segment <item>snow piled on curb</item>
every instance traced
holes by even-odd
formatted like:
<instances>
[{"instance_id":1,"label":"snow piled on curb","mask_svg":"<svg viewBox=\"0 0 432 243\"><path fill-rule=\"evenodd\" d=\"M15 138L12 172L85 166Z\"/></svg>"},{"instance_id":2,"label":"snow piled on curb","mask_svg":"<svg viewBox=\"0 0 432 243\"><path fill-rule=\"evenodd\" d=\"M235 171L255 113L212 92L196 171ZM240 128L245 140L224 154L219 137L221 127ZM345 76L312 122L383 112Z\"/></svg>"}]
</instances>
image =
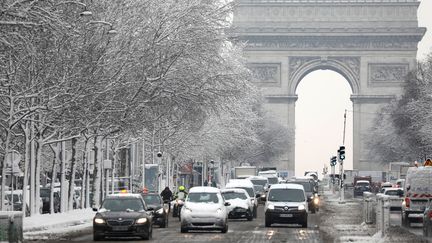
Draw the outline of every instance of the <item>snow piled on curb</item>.
<instances>
[{"instance_id":1,"label":"snow piled on curb","mask_svg":"<svg viewBox=\"0 0 432 243\"><path fill-rule=\"evenodd\" d=\"M392 227L389 234L385 237L382 237L381 231L377 231L375 225L368 225L362 221L362 199L346 199L346 203L342 204L339 204L338 194L333 194L328 191L324 193L324 198L322 201L322 210L321 215L320 230L325 237L325 242L339 242L343 243L347 242L366 243L372 242L377 243L427 242L426 240L409 232L406 230L399 227Z\"/></svg>"},{"instance_id":2,"label":"snow piled on curb","mask_svg":"<svg viewBox=\"0 0 432 243\"><path fill-rule=\"evenodd\" d=\"M54 235L58 235L65 234L73 232L78 232L86 230L92 226L92 220L95 214L90 207L89 209L75 210L63 213L51 214L42 214L24 218L23 227L24 235L25 239L50 239Z\"/></svg>"}]
</instances>

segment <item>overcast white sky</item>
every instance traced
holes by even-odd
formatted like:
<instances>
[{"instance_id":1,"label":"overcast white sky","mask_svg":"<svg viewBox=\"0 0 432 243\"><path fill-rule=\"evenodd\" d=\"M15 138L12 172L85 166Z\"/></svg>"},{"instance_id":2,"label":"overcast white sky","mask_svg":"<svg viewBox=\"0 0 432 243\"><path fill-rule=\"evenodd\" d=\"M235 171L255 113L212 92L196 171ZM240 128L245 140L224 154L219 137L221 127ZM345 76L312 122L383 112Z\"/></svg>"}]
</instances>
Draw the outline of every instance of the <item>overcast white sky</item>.
<instances>
[{"instance_id":1,"label":"overcast white sky","mask_svg":"<svg viewBox=\"0 0 432 243\"><path fill-rule=\"evenodd\" d=\"M332 155L336 155L337 150L342 143L343 133L343 116L345 109L352 110L352 103L349 98L352 93L352 91L348 83L342 76L335 72L331 71L315 71L304 78L298 86L297 91L299 98L296 104L296 175L303 175L305 170L316 170L321 174L324 164L329 165L329 160ZM418 11L419 21L419 26L423 27L427 27L428 31L419 45L418 59L423 59L432 49L432 0L422 0ZM345 169L352 169L352 112L347 112L347 124L345 145L347 149L347 158L344 164Z\"/></svg>"}]
</instances>

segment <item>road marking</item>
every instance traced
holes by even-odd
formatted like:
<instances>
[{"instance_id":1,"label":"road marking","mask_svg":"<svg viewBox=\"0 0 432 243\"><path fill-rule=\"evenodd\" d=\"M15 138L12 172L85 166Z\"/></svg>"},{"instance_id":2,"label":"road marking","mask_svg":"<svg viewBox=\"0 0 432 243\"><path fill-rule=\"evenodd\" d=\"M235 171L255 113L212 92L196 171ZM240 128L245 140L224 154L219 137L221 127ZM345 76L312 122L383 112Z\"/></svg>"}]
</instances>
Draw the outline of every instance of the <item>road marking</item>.
<instances>
[{"instance_id":1,"label":"road marking","mask_svg":"<svg viewBox=\"0 0 432 243\"><path fill-rule=\"evenodd\" d=\"M275 232L276 231L270 230L268 231L267 231L266 235L268 238L268 240L271 240Z\"/></svg>"}]
</instances>

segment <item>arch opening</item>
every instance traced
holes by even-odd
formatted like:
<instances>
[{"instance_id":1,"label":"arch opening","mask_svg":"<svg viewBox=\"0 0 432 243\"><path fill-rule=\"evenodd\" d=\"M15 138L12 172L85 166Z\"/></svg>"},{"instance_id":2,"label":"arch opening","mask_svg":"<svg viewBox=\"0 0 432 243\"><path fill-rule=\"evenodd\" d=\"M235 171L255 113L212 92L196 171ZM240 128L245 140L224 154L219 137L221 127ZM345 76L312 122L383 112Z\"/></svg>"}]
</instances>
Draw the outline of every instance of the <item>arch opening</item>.
<instances>
[{"instance_id":1,"label":"arch opening","mask_svg":"<svg viewBox=\"0 0 432 243\"><path fill-rule=\"evenodd\" d=\"M346 159L344 163L344 169L353 169L353 112L353 104L349 98L355 91L351 82L343 75L331 68L328 70L319 70L316 68L306 72L295 86L294 92L298 95L298 99L295 105L295 170L297 176L302 176L304 172L309 170L316 171L321 175L324 166L327 166L330 174L330 167L329 162L331 156L335 156L339 147L343 142L344 113L347 109L347 115L345 135ZM338 173L338 166L336 166L336 173Z\"/></svg>"}]
</instances>

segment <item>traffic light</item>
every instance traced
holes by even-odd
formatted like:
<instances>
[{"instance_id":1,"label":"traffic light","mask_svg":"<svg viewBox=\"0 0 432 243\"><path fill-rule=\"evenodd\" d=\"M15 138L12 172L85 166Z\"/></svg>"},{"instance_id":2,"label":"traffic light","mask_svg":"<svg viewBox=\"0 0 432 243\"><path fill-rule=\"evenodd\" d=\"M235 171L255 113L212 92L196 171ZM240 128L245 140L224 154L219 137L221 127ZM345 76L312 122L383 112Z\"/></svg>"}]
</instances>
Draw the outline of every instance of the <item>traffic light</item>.
<instances>
[{"instance_id":1,"label":"traffic light","mask_svg":"<svg viewBox=\"0 0 432 243\"><path fill-rule=\"evenodd\" d=\"M340 160L344 160L345 158L345 146L340 146L339 151L338 149L339 153L339 158Z\"/></svg>"},{"instance_id":2,"label":"traffic light","mask_svg":"<svg viewBox=\"0 0 432 243\"><path fill-rule=\"evenodd\" d=\"M163 153L162 155L162 152L159 151L157 154L157 157L162 157Z\"/></svg>"},{"instance_id":3,"label":"traffic light","mask_svg":"<svg viewBox=\"0 0 432 243\"><path fill-rule=\"evenodd\" d=\"M331 157L330 164L331 166L335 166L337 162L337 158L338 157L335 156Z\"/></svg>"}]
</instances>

